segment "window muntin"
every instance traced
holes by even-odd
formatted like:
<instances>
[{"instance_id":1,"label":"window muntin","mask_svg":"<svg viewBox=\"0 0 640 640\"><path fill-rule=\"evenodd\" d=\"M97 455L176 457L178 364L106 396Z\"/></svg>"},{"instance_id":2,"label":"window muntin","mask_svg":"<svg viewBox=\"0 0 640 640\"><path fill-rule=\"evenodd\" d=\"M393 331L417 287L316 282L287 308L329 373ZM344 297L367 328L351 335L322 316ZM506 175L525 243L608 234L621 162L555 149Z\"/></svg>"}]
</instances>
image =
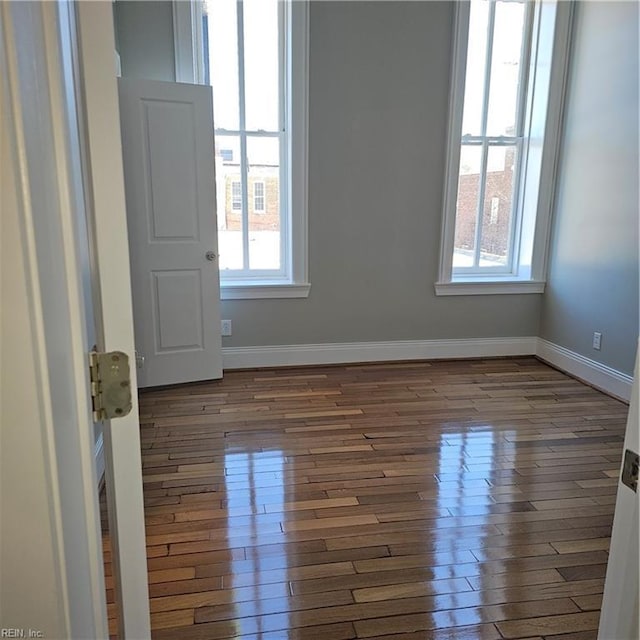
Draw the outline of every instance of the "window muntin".
<instances>
[{"instance_id":1,"label":"window muntin","mask_svg":"<svg viewBox=\"0 0 640 640\"><path fill-rule=\"evenodd\" d=\"M228 281L248 278L287 279L290 262L291 240L288 233L288 198L279 197L289 189L288 164L289 132L287 113L286 79L289 73L285 51L287 32L287 17L286 4L273 0L207 0L210 78L213 87L219 239L221 278ZM228 182L240 183L240 195L230 203L222 196ZM270 185L257 200L262 207L256 207L256 195L250 191L257 180ZM253 213L269 211L269 215L256 220ZM233 149L233 159L229 161L229 149Z\"/></svg>"},{"instance_id":2,"label":"window muntin","mask_svg":"<svg viewBox=\"0 0 640 640\"><path fill-rule=\"evenodd\" d=\"M527 74L530 50L530 33L533 16L532 3L518 0L470 0L469 29L460 151L453 254L452 260L453 274L513 273L517 250L516 243L521 211L518 205L519 180L524 147L527 142L524 117L527 101ZM492 212L492 200L497 193L504 212L498 225L497 215Z\"/></svg>"}]
</instances>

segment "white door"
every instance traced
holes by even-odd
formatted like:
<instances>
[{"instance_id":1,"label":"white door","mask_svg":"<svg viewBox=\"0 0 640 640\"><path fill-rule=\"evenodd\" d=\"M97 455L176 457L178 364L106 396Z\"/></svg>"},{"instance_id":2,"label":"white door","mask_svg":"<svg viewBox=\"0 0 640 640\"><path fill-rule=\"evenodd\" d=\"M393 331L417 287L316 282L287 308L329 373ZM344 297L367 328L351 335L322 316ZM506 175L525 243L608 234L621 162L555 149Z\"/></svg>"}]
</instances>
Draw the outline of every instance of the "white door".
<instances>
[{"instance_id":1,"label":"white door","mask_svg":"<svg viewBox=\"0 0 640 640\"><path fill-rule=\"evenodd\" d=\"M119 82L121 123L131 262L136 348L140 357L139 384L144 387L220 378L222 374L219 274L218 270L212 99L211 88L206 86L121 78Z\"/></svg>"},{"instance_id":2,"label":"white door","mask_svg":"<svg viewBox=\"0 0 640 640\"><path fill-rule=\"evenodd\" d=\"M634 639L639 637L639 591L638 578L639 556L639 495L623 483L619 479L613 527L598 636L599 640L615 640ZM636 365L623 450L640 451L640 429L639 400L640 348L636 357Z\"/></svg>"}]
</instances>

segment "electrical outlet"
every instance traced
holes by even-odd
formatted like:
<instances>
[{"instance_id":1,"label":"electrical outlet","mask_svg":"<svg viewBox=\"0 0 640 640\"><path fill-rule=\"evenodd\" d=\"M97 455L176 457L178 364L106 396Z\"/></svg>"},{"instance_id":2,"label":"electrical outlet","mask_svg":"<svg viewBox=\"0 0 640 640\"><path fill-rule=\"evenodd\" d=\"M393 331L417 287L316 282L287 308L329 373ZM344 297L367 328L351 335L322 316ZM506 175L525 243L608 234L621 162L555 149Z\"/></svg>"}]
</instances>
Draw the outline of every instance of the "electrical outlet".
<instances>
[{"instance_id":1,"label":"electrical outlet","mask_svg":"<svg viewBox=\"0 0 640 640\"><path fill-rule=\"evenodd\" d=\"M599 350L601 349L601 345L602 333L600 332L594 332L593 337L593 341L592 345L594 350Z\"/></svg>"},{"instance_id":2,"label":"electrical outlet","mask_svg":"<svg viewBox=\"0 0 640 640\"><path fill-rule=\"evenodd\" d=\"M224 336L231 336L232 334L232 321L229 319L225 320L221 320L221 335Z\"/></svg>"}]
</instances>

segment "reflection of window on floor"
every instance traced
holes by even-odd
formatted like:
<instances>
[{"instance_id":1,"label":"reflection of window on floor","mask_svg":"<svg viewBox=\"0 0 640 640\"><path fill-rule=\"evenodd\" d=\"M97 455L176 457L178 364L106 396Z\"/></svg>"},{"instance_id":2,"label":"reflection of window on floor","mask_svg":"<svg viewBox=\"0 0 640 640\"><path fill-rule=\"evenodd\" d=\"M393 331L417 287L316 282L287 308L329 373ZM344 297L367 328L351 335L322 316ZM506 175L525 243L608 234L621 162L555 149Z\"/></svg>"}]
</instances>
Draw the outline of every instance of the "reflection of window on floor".
<instances>
[{"instance_id":1,"label":"reflection of window on floor","mask_svg":"<svg viewBox=\"0 0 640 640\"><path fill-rule=\"evenodd\" d=\"M489 426L470 427L468 431L440 435L437 487L437 506L440 512L446 512L442 519L434 520L432 545L442 551L451 553L453 557L452 563L460 564L469 563L477 566L478 561L483 562L482 556L476 557L486 545L484 539L495 535L496 512L501 512L513 500L512 496L520 493L518 486L505 483L504 475L515 472L516 462L513 430L497 430ZM462 527L472 527L477 533L478 540L474 544L474 552L460 545L459 536L454 533ZM508 575L517 581L517 571ZM505 532L503 539L509 537ZM478 579L482 580L485 574Z\"/></svg>"},{"instance_id":2,"label":"reflection of window on floor","mask_svg":"<svg viewBox=\"0 0 640 640\"><path fill-rule=\"evenodd\" d=\"M234 624L237 636L259 636L264 632L262 615L272 611L264 600L289 598L288 575L288 559L286 553L276 556L264 553L264 545L284 542L281 522L285 519L284 510L285 491L284 486L284 457L281 450L225 454L225 486L227 510L227 525L228 547L236 551L244 550L244 556L233 552L229 579L233 587Z\"/></svg>"}]
</instances>

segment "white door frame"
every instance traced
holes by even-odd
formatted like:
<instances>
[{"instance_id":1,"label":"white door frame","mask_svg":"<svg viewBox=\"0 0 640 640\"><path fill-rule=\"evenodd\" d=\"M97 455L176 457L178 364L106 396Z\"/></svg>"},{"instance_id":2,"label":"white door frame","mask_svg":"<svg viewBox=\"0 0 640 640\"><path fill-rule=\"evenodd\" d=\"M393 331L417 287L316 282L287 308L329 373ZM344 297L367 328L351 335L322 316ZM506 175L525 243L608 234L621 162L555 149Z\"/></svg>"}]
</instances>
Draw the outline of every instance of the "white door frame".
<instances>
[{"instance_id":1,"label":"white door frame","mask_svg":"<svg viewBox=\"0 0 640 640\"><path fill-rule=\"evenodd\" d=\"M150 637L148 591L140 444L130 270L116 71L112 0L76 3L77 10L80 60L85 104L86 140L93 195L93 224L96 242L95 253L101 289L99 298L105 302L99 314L102 319L102 341L97 348L106 351L118 350L129 354L134 407L128 416L104 424L105 477L109 500L109 524L121 637L139 639Z\"/></svg>"},{"instance_id":2,"label":"white door frame","mask_svg":"<svg viewBox=\"0 0 640 640\"><path fill-rule=\"evenodd\" d=\"M15 270L3 254L3 281L12 284L2 292L2 339L16 340L8 350L3 347L2 376L17 393L2 393L2 442L20 443L24 453L35 452L34 458L11 466L13 477L4 478L11 452L2 449L3 490L8 486L20 496L22 475L30 484L24 496L40 495L39 511L29 511L37 503L9 504L9 513L3 510L2 569L2 627L29 629L38 624L45 637L108 638L103 567L85 331L85 312L69 171L69 142L60 46L60 16L56 2L9 2L0 4L3 131L3 159L10 158L10 166L3 166L3 178L11 176L11 193L5 198L3 184L3 227L13 233ZM77 3L81 66L85 80L86 128L100 292L102 329L101 349L124 351L135 364L127 237L114 58L112 2ZM144 640L150 636L139 433L134 365L132 369L133 412L127 417L104 425L107 481L110 486L112 554L119 567L116 588L120 603L120 637ZM29 385L38 407L20 407L20 385ZM38 531L18 533L39 517L43 522L41 535ZM16 367L14 351L27 359ZM13 364L4 356L14 354Z\"/></svg>"},{"instance_id":3,"label":"white door frame","mask_svg":"<svg viewBox=\"0 0 640 640\"><path fill-rule=\"evenodd\" d=\"M67 125L61 70L57 8L54 3L2 3L3 40L7 81L5 103L10 114L8 135L11 139L13 172L19 183L17 206L13 212L21 230L20 255L24 272L29 315L18 320L32 325L34 375L32 379L40 399L39 414L29 426L39 436L48 473L48 483L44 488L53 539L52 562L60 591L58 602L58 629L64 629L69 637L105 637L106 615L99 520L93 454L93 434L87 376L87 360L84 341L85 323L68 171ZM4 601L3 627L33 628L27 617L30 604L22 605L19 620L11 621L16 608ZM37 560L26 554L22 559L23 571L32 583L39 567ZM22 549L19 539L13 554L34 553L30 547ZM19 494L21 487L12 477L13 490ZM29 602L30 592L22 593L18 597ZM3 397L2 405L13 402L13 397ZM50 634L43 620L42 634ZM38 602L31 602L34 612L38 610ZM9 365L3 359L3 369Z\"/></svg>"},{"instance_id":4,"label":"white door frame","mask_svg":"<svg viewBox=\"0 0 640 640\"><path fill-rule=\"evenodd\" d=\"M598 635L598 640L613 640L639 637L639 531L639 495L621 482L619 477L614 517ZM639 414L640 394L639 389L640 347L636 356L636 363L625 436L624 450L640 452L640 418Z\"/></svg>"}]
</instances>

